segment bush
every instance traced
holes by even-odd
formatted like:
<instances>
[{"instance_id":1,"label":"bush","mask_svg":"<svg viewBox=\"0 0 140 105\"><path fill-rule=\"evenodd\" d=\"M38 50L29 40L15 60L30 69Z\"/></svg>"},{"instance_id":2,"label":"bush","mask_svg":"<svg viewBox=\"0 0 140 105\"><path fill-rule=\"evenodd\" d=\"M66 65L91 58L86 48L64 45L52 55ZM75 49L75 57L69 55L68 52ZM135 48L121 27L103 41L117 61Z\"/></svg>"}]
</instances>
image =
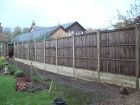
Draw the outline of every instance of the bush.
<instances>
[{"instance_id":1,"label":"bush","mask_svg":"<svg viewBox=\"0 0 140 105\"><path fill-rule=\"evenodd\" d=\"M8 71L11 75L15 75L14 74L16 70L16 66L11 64L9 65L8 66Z\"/></svg>"},{"instance_id":2,"label":"bush","mask_svg":"<svg viewBox=\"0 0 140 105\"><path fill-rule=\"evenodd\" d=\"M52 81L50 79L46 79L37 75L33 75L33 78L32 76L33 81L37 82L46 81Z\"/></svg>"},{"instance_id":3,"label":"bush","mask_svg":"<svg viewBox=\"0 0 140 105\"><path fill-rule=\"evenodd\" d=\"M5 57L0 57L0 70L3 68L6 62L6 61Z\"/></svg>"},{"instance_id":4,"label":"bush","mask_svg":"<svg viewBox=\"0 0 140 105\"><path fill-rule=\"evenodd\" d=\"M8 70L11 75L13 75L14 73L15 77L21 77L25 76L25 73L18 67L14 64L9 64L8 66Z\"/></svg>"},{"instance_id":5,"label":"bush","mask_svg":"<svg viewBox=\"0 0 140 105\"><path fill-rule=\"evenodd\" d=\"M34 75L32 79L34 80L32 81L38 82L36 81L41 81L41 80L38 76Z\"/></svg>"},{"instance_id":6,"label":"bush","mask_svg":"<svg viewBox=\"0 0 140 105\"><path fill-rule=\"evenodd\" d=\"M24 77L25 75L26 74L22 71L16 71L15 73L15 77Z\"/></svg>"},{"instance_id":7,"label":"bush","mask_svg":"<svg viewBox=\"0 0 140 105\"><path fill-rule=\"evenodd\" d=\"M15 71L14 69L8 69L8 72L12 75L14 75Z\"/></svg>"}]
</instances>

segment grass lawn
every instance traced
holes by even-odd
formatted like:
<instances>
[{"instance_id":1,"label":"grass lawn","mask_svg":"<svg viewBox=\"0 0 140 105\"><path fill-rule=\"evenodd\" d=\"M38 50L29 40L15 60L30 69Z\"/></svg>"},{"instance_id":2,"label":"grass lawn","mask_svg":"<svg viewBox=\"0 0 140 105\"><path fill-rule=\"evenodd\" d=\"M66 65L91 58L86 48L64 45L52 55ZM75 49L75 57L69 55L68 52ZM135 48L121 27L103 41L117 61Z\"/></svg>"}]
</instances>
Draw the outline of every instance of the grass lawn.
<instances>
[{"instance_id":1,"label":"grass lawn","mask_svg":"<svg viewBox=\"0 0 140 105\"><path fill-rule=\"evenodd\" d=\"M61 97L65 99L67 101L68 105L88 105L93 102L93 99L95 102L99 101L97 102L104 100L109 97L104 96L104 95L91 92L84 92L81 90L80 90L70 87L64 85L60 85L60 84L54 82L50 95L47 90L40 91L30 94L26 92L16 92L15 89L15 82L16 82L14 77L10 76L0 76L0 105L53 105L53 100L56 98Z\"/></svg>"}]
</instances>

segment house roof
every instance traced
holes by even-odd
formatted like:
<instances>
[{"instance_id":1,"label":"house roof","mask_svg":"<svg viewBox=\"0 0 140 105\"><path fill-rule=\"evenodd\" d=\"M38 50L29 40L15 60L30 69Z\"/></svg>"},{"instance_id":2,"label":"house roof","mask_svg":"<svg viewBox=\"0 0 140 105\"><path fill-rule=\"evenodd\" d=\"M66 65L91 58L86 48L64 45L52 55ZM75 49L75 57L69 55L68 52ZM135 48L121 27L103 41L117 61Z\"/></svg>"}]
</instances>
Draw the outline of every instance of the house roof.
<instances>
[{"instance_id":1,"label":"house roof","mask_svg":"<svg viewBox=\"0 0 140 105\"><path fill-rule=\"evenodd\" d=\"M41 39L45 37L47 37L53 34L57 29L61 28L66 31L66 30L75 24L77 24L81 26L84 30L86 30L86 29L82 27L78 22L70 22L72 23L67 23L62 25L58 25L53 27L42 27L34 26L30 28L32 29L33 27L33 31L31 32L26 33L19 35L11 41L13 42L14 41L22 42L24 41L35 40L36 39L37 40Z\"/></svg>"},{"instance_id":2,"label":"house roof","mask_svg":"<svg viewBox=\"0 0 140 105\"><path fill-rule=\"evenodd\" d=\"M61 26L65 29L69 28L70 26L78 22L71 22L69 23L68 23L60 25L58 26ZM45 28L49 28L50 27L45 27L36 26L34 27L34 31L36 31L41 30Z\"/></svg>"},{"instance_id":3,"label":"house roof","mask_svg":"<svg viewBox=\"0 0 140 105\"><path fill-rule=\"evenodd\" d=\"M69 27L75 23L76 22L69 22L71 23L67 23L62 25L64 28L65 29L69 28Z\"/></svg>"},{"instance_id":4,"label":"house roof","mask_svg":"<svg viewBox=\"0 0 140 105\"><path fill-rule=\"evenodd\" d=\"M0 42L7 42L8 40L8 36L2 33L0 33Z\"/></svg>"},{"instance_id":5,"label":"house roof","mask_svg":"<svg viewBox=\"0 0 140 105\"><path fill-rule=\"evenodd\" d=\"M48 27L35 26L33 27L32 26L29 30L29 32L33 29L33 31L37 31L48 28Z\"/></svg>"},{"instance_id":6,"label":"house roof","mask_svg":"<svg viewBox=\"0 0 140 105\"><path fill-rule=\"evenodd\" d=\"M78 24L82 29L86 31L87 30L76 21L74 22L67 23L62 25L63 26L65 30L67 30L72 26L75 24Z\"/></svg>"},{"instance_id":7,"label":"house roof","mask_svg":"<svg viewBox=\"0 0 140 105\"><path fill-rule=\"evenodd\" d=\"M34 40L44 39L42 38L47 37L51 35L59 29L62 28L63 30L63 27L61 26L56 26L52 27L47 27L49 28L45 27L44 27L35 31L27 33L22 34L17 36L13 41L21 42L25 41Z\"/></svg>"}]
</instances>

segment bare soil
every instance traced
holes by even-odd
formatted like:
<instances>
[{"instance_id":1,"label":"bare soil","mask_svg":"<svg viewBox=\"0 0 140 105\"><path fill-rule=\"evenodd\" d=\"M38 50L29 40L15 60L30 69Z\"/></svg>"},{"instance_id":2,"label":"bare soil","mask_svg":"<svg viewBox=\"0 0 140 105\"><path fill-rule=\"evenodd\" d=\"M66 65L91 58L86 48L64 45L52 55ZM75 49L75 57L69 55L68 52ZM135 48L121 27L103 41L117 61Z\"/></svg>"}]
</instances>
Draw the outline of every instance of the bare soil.
<instances>
[{"instance_id":1,"label":"bare soil","mask_svg":"<svg viewBox=\"0 0 140 105\"><path fill-rule=\"evenodd\" d=\"M24 76L26 77L20 77L16 78L16 91L23 92L25 91L30 92L34 92L44 90L44 89L48 89L49 88L48 84L47 84L43 82L35 81L31 81L31 79L32 78L28 77Z\"/></svg>"},{"instance_id":2,"label":"bare soil","mask_svg":"<svg viewBox=\"0 0 140 105\"><path fill-rule=\"evenodd\" d=\"M96 103L96 105L140 105L140 92L138 91L136 92L134 92L134 93L127 96L123 96L115 98L116 99L110 100L110 99L100 103Z\"/></svg>"}]
</instances>

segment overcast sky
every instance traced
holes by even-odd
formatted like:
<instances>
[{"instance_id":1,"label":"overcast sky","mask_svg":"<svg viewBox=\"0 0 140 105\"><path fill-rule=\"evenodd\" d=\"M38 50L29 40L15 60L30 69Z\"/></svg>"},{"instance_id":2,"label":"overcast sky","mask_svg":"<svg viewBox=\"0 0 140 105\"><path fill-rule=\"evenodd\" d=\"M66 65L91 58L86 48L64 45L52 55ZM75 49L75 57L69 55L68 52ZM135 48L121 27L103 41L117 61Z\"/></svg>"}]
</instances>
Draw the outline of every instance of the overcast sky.
<instances>
[{"instance_id":1,"label":"overcast sky","mask_svg":"<svg viewBox=\"0 0 140 105\"><path fill-rule=\"evenodd\" d=\"M117 14L116 9L119 9L123 13L130 8L130 4L134 3L134 0L0 0L0 21L4 27L14 27L18 26L23 27L30 27L31 24L33 20L34 20L37 26L53 26L59 24L57 23L62 24L70 22L77 21L86 28L88 27L95 28L102 28L106 27L110 25L110 20L116 21L113 19Z\"/></svg>"}]
</instances>

